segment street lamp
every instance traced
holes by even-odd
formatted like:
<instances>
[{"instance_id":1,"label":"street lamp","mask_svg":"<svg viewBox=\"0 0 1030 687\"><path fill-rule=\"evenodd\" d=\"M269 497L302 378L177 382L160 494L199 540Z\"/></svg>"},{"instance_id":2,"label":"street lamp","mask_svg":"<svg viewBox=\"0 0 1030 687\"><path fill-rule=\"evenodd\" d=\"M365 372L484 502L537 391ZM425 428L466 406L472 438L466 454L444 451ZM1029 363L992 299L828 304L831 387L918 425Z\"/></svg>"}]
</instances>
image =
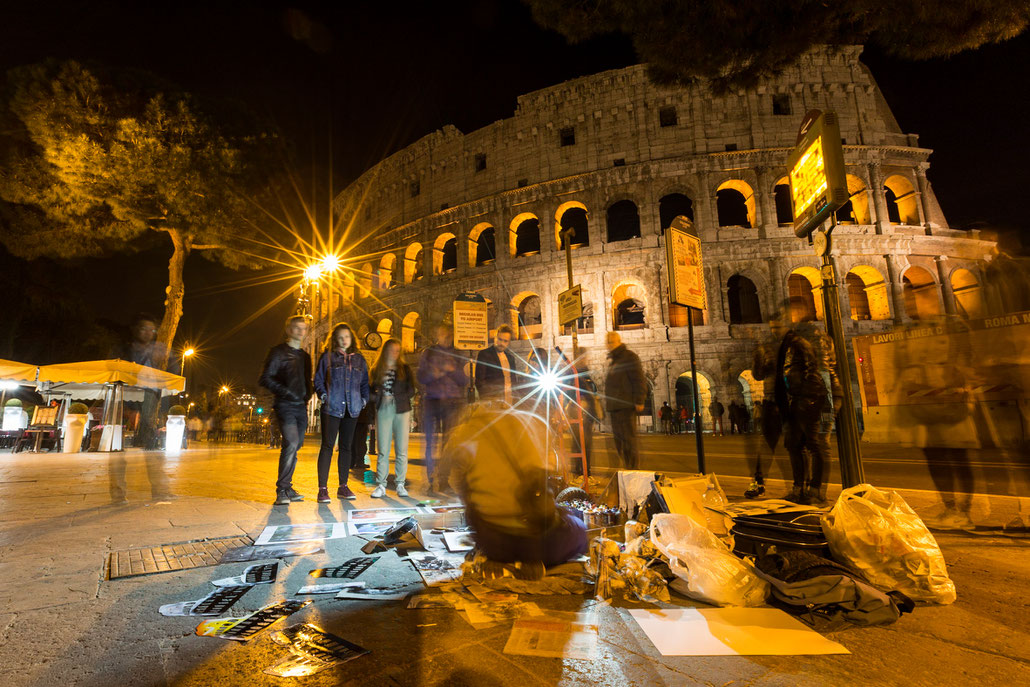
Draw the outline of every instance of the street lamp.
<instances>
[{"instance_id":1,"label":"street lamp","mask_svg":"<svg viewBox=\"0 0 1030 687\"><path fill-rule=\"evenodd\" d=\"M180 375L184 377L184 370L185 366L186 358L195 355L195 350L191 347L187 347L189 348L184 349L182 353Z\"/></svg>"}]
</instances>

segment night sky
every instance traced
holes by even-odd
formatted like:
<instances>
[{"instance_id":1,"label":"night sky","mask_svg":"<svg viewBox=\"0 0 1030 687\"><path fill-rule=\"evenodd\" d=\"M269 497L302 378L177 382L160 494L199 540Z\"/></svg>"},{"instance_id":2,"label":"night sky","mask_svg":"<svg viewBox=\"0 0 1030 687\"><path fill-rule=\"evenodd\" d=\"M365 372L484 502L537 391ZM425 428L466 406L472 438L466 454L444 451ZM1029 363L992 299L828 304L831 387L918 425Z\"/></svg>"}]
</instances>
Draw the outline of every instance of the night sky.
<instances>
[{"instance_id":1,"label":"night sky","mask_svg":"<svg viewBox=\"0 0 1030 687\"><path fill-rule=\"evenodd\" d=\"M516 0L453 1L444 2L206 3L180 2L148 7L141 3L25 3L17 10L6 9L0 28L0 66L4 69L53 57L93 60L148 69L196 93L237 98L274 121L291 141L324 209L330 187L337 190L384 156L449 123L467 132L513 114L518 95L572 78L636 63L629 41L617 36L569 47L559 35L536 28L527 9ZM868 49L862 59L870 66L904 132L920 134L920 145L935 149L929 176L951 226L959 228L983 224L1024 229L1025 165L1030 153L1030 137L1020 103L1030 79L1030 35L944 60L905 63ZM197 342L204 355L197 362L193 381L254 386L264 352L279 336L282 320L295 305L288 299L244 327L237 326L284 288L280 285L227 291L225 287L244 276L193 256L187 266L186 310L179 337ZM91 302L99 317L123 323L138 309L161 315L169 245L133 256L75 262L74 269L90 276Z\"/></svg>"}]
</instances>

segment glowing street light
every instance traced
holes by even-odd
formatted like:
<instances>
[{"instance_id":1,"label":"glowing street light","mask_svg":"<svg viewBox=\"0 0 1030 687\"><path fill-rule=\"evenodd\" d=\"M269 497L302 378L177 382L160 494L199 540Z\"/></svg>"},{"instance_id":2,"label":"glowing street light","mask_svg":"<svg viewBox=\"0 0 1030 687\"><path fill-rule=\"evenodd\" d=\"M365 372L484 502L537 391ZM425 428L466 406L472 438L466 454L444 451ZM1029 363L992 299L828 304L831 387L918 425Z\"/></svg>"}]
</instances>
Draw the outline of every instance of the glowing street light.
<instances>
[{"instance_id":1,"label":"glowing street light","mask_svg":"<svg viewBox=\"0 0 1030 687\"><path fill-rule=\"evenodd\" d=\"M340 260L338 256L334 254L328 254L323 257L320 265L322 273L335 272L340 266Z\"/></svg>"},{"instance_id":2,"label":"glowing street light","mask_svg":"<svg viewBox=\"0 0 1030 687\"><path fill-rule=\"evenodd\" d=\"M322 266L319 264L312 264L305 269L304 274L305 279L310 282L318 280L322 272Z\"/></svg>"}]
</instances>

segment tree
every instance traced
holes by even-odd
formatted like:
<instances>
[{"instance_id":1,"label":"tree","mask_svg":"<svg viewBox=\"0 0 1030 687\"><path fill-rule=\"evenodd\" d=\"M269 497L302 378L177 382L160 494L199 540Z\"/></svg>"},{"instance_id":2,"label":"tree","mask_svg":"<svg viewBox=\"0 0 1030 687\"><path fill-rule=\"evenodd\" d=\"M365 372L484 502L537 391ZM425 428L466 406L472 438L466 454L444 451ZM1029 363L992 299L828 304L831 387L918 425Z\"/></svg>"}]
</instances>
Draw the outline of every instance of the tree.
<instances>
[{"instance_id":1,"label":"tree","mask_svg":"<svg viewBox=\"0 0 1030 687\"><path fill-rule=\"evenodd\" d=\"M952 0L932 3L925 0L775 0L524 0L531 8L536 21L575 42L606 34L623 33L630 37L639 57L648 64L650 76L658 83L689 85L699 80L708 80L716 90L750 86L763 78L776 75L816 45L872 44L895 56L910 59L943 57L1017 36L1030 24L1030 2L1023 0Z\"/></svg>"},{"instance_id":2,"label":"tree","mask_svg":"<svg viewBox=\"0 0 1030 687\"><path fill-rule=\"evenodd\" d=\"M88 67L73 61L49 62L10 70L1 126L6 141L0 174L2 240L12 253L25 258L44 256L64 258L108 254L115 250L136 250L159 236L172 242L164 314L157 337L168 353L183 311L183 266L193 251L233 268L255 266L254 215L248 195L259 184L260 163L269 155L275 137L238 110L218 121L191 96L144 72Z\"/></svg>"}]
</instances>

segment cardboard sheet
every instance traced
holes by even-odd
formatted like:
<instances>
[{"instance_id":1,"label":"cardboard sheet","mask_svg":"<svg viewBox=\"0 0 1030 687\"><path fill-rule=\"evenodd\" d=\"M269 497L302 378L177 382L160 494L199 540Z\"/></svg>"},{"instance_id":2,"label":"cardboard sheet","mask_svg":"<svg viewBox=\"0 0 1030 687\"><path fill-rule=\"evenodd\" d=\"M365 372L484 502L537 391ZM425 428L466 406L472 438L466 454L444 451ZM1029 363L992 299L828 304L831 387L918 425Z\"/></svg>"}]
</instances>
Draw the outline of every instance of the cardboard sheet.
<instances>
[{"instance_id":1,"label":"cardboard sheet","mask_svg":"<svg viewBox=\"0 0 1030 687\"><path fill-rule=\"evenodd\" d=\"M663 656L776 655L850 654L843 646L824 637L783 611L772 608L630 609L630 614Z\"/></svg>"},{"instance_id":2,"label":"cardboard sheet","mask_svg":"<svg viewBox=\"0 0 1030 687\"><path fill-rule=\"evenodd\" d=\"M272 525L265 528L254 544L258 546L273 544L282 544L287 542L310 541L319 541L329 539L344 538L348 535L346 523L313 523L309 524Z\"/></svg>"},{"instance_id":3,"label":"cardboard sheet","mask_svg":"<svg viewBox=\"0 0 1030 687\"><path fill-rule=\"evenodd\" d=\"M562 612L550 611L543 615L519 618L514 622L511 634L503 650L507 654L573 659L593 660L598 657L598 626L595 612Z\"/></svg>"}]
</instances>

